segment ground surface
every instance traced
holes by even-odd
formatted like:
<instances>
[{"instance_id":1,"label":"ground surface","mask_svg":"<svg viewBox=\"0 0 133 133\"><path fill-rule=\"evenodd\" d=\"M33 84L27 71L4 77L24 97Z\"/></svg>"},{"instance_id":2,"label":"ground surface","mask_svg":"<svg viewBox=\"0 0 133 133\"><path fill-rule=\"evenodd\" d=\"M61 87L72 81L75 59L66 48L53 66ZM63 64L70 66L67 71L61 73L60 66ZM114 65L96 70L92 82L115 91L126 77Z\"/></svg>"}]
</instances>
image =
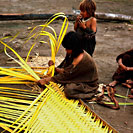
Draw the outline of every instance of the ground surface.
<instances>
[{"instance_id":1,"label":"ground surface","mask_svg":"<svg viewBox=\"0 0 133 133\"><path fill-rule=\"evenodd\" d=\"M111 78L117 66L115 59L117 55L129 49L133 48L133 25L128 23L104 22L98 22L97 27L97 34L96 38L97 42L95 51L94 58L97 64L99 76L99 83L107 84L113 80ZM77 8L78 10L78 5L80 0L66 0L68 1L60 0L47 0L49 1L40 0L32 2L25 0L20 2L19 0L13 0L9 1L1 0L0 3L0 12L3 13L55 13L57 12L72 13L72 7ZM25 57L30 47L34 40L32 39L26 44L23 43L31 29L30 27L33 27L40 24L44 24L44 21L0 21L0 38L8 34L14 35L18 32L20 32L19 36L10 44L22 57ZM106 108L96 104L89 104L90 107L101 117L121 133L133 133L133 106L120 106L120 110L114 110ZM105 0L96 0L97 6L97 12L115 13L119 13L127 15L132 15L133 9L133 0L113 0L109 1ZM38 43L32 51L31 54L33 56L39 55L40 56L50 56L50 48L46 45ZM14 66L15 64L10 62L5 54L4 54L2 45L0 45L0 66ZM123 87L120 85L115 88L118 94L126 96L129 89ZM52 23L52 25L58 34L61 27L62 21L58 22ZM64 49L61 47L56 57L64 57ZM133 100L129 99L117 98L118 102L133 102ZM69 26L67 31L73 30L73 22L69 22ZM60 62L62 58L58 58L57 62Z\"/></svg>"}]
</instances>

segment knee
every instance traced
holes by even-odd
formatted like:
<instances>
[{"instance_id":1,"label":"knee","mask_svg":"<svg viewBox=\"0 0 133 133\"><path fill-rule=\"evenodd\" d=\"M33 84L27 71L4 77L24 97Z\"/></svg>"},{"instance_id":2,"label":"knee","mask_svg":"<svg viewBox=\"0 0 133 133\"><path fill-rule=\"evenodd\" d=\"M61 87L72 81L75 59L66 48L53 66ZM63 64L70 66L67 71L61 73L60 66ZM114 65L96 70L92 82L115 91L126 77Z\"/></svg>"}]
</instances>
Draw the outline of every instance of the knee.
<instances>
[{"instance_id":1,"label":"knee","mask_svg":"<svg viewBox=\"0 0 133 133\"><path fill-rule=\"evenodd\" d=\"M71 84L67 84L64 88L64 92L66 97L69 98L71 98L72 94L72 88Z\"/></svg>"},{"instance_id":2,"label":"knee","mask_svg":"<svg viewBox=\"0 0 133 133\"><path fill-rule=\"evenodd\" d=\"M70 93L70 88L68 84L64 87L64 92L66 97L69 97Z\"/></svg>"}]
</instances>

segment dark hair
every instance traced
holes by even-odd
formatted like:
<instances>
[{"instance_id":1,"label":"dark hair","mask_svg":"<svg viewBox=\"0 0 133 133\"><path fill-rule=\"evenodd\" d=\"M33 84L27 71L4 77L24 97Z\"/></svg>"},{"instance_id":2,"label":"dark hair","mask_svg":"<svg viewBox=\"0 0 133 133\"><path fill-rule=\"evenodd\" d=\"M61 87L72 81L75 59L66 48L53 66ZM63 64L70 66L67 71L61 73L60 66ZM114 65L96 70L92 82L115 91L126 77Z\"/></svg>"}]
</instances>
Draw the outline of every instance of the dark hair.
<instances>
[{"instance_id":1,"label":"dark hair","mask_svg":"<svg viewBox=\"0 0 133 133\"><path fill-rule=\"evenodd\" d=\"M64 48L72 50L72 57L76 57L81 53L83 53L83 50L81 41L81 37L77 32L71 31L67 33L64 38L62 42L62 45Z\"/></svg>"},{"instance_id":2,"label":"dark hair","mask_svg":"<svg viewBox=\"0 0 133 133\"><path fill-rule=\"evenodd\" d=\"M91 16L95 17L96 5L96 4L94 0L84 0L80 3L79 8L81 11L87 11L87 13Z\"/></svg>"}]
</instances>

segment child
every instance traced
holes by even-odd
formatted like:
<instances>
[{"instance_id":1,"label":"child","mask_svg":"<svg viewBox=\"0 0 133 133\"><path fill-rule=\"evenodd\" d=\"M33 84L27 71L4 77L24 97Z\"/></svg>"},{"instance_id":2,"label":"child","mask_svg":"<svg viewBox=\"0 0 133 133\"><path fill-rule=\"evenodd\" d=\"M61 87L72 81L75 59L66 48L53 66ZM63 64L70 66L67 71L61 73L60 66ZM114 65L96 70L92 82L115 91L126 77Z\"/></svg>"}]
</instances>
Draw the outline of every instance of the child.
<instances>
[{"instance_id":1,"label":"child","mask_svg":"<svg viewBox=\"0 0 133 133\"><path fill-rule=\"evenodd\" d=\"M116 60L118 64L118 68L117 69L113 75L112 77L113 81L108 85L114 87L119 83L124 83L127 81L125 80L133 79L133 48L129 50L125 52L124 52L117 56Z\"/></svg>"},{"instance_id":2,"label":"child","mask_svg":"<svg viewBox=\"0 0 133 133\"><path fill-rule=\"evenodd\" d=\"M132 95L129 95L130 98L133 98L133 53L133 48L129 50L125 52L124 52L117 56L116 60L118 64L118 68L117 69L113 75L112 79L114 80L109 84L109 86L114 87L118 84L120 84L120 83L124 86L130 89L131 89L131 93Z\"/></svg>"},{"instance_id":3,"label":"child","mask_svg":"<svg viewBox=\"0 0 133 133\"><path fill-rule=\"evenodd\" d=\"M81 34L83 43L83 49L92 56L95 48L96 42L95 36L96 32L96 20L95 15L96 5L94 1L92 0L83 0L80 4L79 9L80 7L80 12L81 10L79 17L78 15L74 26L74 30L79 33Z\"/></svg>"},{"instance_id":4,"label":"child","mask_svg":"<svg viewBox=\"0 0 133 133\"><path fill-rule=\"evenodd\" d=\"M89 99L93 97L96 94L98 86L98 76L97 69L95 63L93 59L88 53L83 50L81 46L82 44L80 36L78 33L71 31L65 35L65 36L62 42L62 46L66 49L66 52L68 56L62 62L60 67L56 75L52 77L47 77L38 81L38 84L42 86L42 87L50 81L64 85L64 92L67 98L78 99ZM59 71L60 68L61 71Z\"/></svg>"}]
</instances>

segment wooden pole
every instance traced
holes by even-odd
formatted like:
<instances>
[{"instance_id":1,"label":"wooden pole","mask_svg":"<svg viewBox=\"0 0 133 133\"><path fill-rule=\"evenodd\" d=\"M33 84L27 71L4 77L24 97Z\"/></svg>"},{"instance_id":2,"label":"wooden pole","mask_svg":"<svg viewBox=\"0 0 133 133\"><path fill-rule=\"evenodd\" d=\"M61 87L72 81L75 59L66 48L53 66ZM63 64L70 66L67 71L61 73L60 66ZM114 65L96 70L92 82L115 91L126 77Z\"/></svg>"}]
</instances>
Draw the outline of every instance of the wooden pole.
<instances>
[{"instance_id":1,"label":"wooden pole","mask_svg":"<svg viewBox=\"0 0 133 133\"><path fill-rule=\"evenodd\" d=\"M107 13L96 13L96 18L101 20L110 21L114 21L127 22L133 22L133 17L132 16L128 16L123 14L119 14Z\"/></svg>"},{"instance_id":2,"label":"wooden pole","mask_svg":"<svg viewBox=\"0 0 133 133\"><path fill-rule=\"evenodd\" d=\"M4 21L15 20L43 20L48 19L54 14L0 14L0 21ZM128 22L133 22L133 17L121 14L117 14L105 13L96 13L96 17L98 20L109 21L113 21ZM66 14L66 17L67 15L69 21L75 21L77 14L75 13L73 14ZM63 18L58 18L61 19Z\"/></svg>"}]
</instances>

